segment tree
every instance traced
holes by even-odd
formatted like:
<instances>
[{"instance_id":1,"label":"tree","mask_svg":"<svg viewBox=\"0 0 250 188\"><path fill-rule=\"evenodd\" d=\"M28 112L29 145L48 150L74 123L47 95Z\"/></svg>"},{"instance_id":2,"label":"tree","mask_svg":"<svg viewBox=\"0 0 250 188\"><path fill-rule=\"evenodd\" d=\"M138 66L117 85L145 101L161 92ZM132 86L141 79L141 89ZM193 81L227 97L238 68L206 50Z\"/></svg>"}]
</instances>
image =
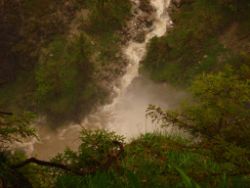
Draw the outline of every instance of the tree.
<instances>
[{"instance_id":1,"label":"tree","mask_svg":"<svg viewBox=\"0 0 250 188\"><path fill-rule=\"evenodd\" d=\"M16 115L13 114L8 112L0 112L0 150L1 150L6 147L7 144L11 144L14 141L20 141L24 138L30 137L31 136L35 136L35 130L29 126L30 121L33 117L34 116L30 113L26 113L28 112L22 114Z\"/></svg>"},{"instance_id":2,"label":"tree","mask_svg":"<svg viewBox=\"0 0 250 188\"><path fill-rule=\"evenodd\" d=\"M0 170L0 184L3 188L8 187L14 187L18 188L22 185L28 188L32 187L29 181L21 173L10 168L9 163L9 157L11 156L10 151L12 150L8 147L15 142L22 142L22 139L30 137L35 136L35 130L28 125L30 125L30 121L33 117L33 115L29 113L25 113L17 115L12 114L14 113L6 112L0 112Z\"/></svg>"},{"instance_id":3,"label":"tree","mask_svg":"<svg viewBox=\"0 0 250 188\"><path fill-rule=\"evenodd\" d=\"M165 111L158 107L150 106L148 110L148 115L152 117L154 121L158 121L164 126L173 125L191 132L195 136L201 138L201 141L197 147L201 149L207 149L207 152L212 152L215 158L222 161L227 161L239 167L239 171L250 173L247 169L249 167L250 151L250 110L249 106L250 102L250 82L249 77L250 69L246 66L242 66L238 72L229 67L225 68L225 70L217 73L204 74L196 78L192 85L191 90L195 100L187 104L179 111Z\"/></svg>"}]
</instances>

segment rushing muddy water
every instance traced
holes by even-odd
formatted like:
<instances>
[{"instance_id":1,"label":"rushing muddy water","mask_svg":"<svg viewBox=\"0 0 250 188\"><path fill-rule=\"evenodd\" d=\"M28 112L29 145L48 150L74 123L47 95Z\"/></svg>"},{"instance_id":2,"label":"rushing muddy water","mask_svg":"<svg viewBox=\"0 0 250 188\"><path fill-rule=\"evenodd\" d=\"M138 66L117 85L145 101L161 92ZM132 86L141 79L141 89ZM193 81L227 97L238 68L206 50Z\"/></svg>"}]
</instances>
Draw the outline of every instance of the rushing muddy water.
<instances>
[{"instance_id":1,"label":"rushing muddy water","mask_svg":"<svg viewBox=\"0 0 250 188\"><path fill-rule=\"evenodd\" d=\"M165 108L175 107L179 99L183 97L184 93L176 91L176 90L165 84L156 84L146 78L139 75L138 71L140 62L143 58L146 52L146 46L150 39L154 37L159 37L165 34L167 30L171 25L171 21L167 13L167 9L170 3L170 0L150 0L151 4L155 9L152 28L145 28L146 34L145 41L141 43L130 40L123 49L123 53L128 62L127 70L125 74L122 78L119 86L114 86L114 90L117 94L112 103L102 107L94 113L90 115L82 121L81 125L71 125L56 131L52 131L45 126L39 126L39 141L34 140L23 145L27 149L27 153L43 159L49 158L62 151L67 147L74 149L79 145L79 133L82 127L89 128L103 128L117 132L119 134L123 135L128 139L132 138L146 132L150 132L158 129L156 125L152 124L151 121L146 119L145 112L149 104L159 105ZM137 0L133 0L135 7L138 7L139 1Z\"/></svg>"}]
</instances>

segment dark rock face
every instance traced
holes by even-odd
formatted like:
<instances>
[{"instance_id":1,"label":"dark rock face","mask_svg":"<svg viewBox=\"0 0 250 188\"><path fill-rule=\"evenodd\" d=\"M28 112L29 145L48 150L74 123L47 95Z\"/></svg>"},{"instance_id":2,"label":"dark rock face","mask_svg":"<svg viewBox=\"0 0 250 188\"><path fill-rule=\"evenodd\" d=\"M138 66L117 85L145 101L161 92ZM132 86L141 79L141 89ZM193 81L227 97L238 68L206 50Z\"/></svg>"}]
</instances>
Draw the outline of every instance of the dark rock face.
<instances>
[{"instance_id":1,"label":"dark rock face","mask_svg":"<svg viewBox=\"0 0 250 188\"><path fill-rule=\"evenodd\" d=\"M186 4L191 3L195 0L172 0L172 4L177 8L179 8L183 5Z\"/></svg>"},{"instance_id":2,"label":"dark rock face","mask_svg":"<svg viewBox=\"0 0 250 188\"><path fill-rule=\"evenodd\" d=\"M179 8L181 6L182 0L172 0L172 4Z\"/></svg>"},{"instance_id":3,"label":"dark rock face","mask_svg":"<svg viewBox=\"0 0 250 188\"><path fill-rule=\"evenodd\" d=\"M126 27L125 27L121 33L123 36L122 42L123 46L127 41L132 40L140 43L144 42L145 38L145 33L149 30L150 30L153 25L155 11L157 11L151 5L149 0L140 0L138 4L134 4L134 9L133 7L132 13L134 18L129 22L128 22Z\"/></svg>"},{"instance_id":4,"label":"dark rock face","mask_svg":"<svg viewBox=\"0 0 250 188\"><path fill-rule=\"evenodd\" d=\"M141 43L145 41L145 33L147 32L144 31L142 31L138 33L134 38L135 41Z\"/></svg>"},{"instance_id":5,"label":"dark rock face","mask_svg":"<svg viewBox=\"0 0 250 188\"><path fill-rule=\"evenodd\" d=\"M145 12L149 13L153 11L153 7L150 5L150 1L148 0L140 0L139 9L140 9Z\"/></svg>"}]
</instances>

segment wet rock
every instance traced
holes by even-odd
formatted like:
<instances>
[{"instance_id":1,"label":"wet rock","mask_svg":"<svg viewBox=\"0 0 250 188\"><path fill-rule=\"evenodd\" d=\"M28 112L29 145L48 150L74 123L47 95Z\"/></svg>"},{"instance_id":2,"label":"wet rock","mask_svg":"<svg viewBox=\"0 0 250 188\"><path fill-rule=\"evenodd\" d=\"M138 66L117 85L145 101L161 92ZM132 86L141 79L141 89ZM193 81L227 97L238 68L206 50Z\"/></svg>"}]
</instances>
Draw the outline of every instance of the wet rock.
<instances>
[{"instance_id":1,"label":"wet rock","mask_svg":"<svg viewBox=\"0 0 250 188\"><path fill-rule=\"evenodd\" d=\"M151 5L149 0L140 0L139 9L145 12L150 13L154 11L153 7Z\"/></svg>"},{"instance_id":2,"label":"wet rock","mask_svg":"<svg viewBox=\"0 0 250 188\"><path fill-rule=\"evenodd\" d=\"M182 4L182 0L172 0L172 3L175 7L180 8Z\"/></svg>"},{"instance_id":3,"label":"wet rock","mask_svg":"<svg viewBox=\"0 0 250 188\"><path fill-rule=\"evenodd\" d=\"M177 8L179 8L183 5L185 4L189 4L194 2L194 0L172 0L172 4Z\"/></svg>"},{"instance_id":4,"label":"wet rock","mask_svg":"<svg viewBox=\"0 0 250 188\"><path fill-rule=\"evenodd\" d=\"M147 28L152 27L153 23L153 20L149 19L148 18L145 22L146 27L149 27Z\"/></svg>"},{"instance_id":5,"label":"wet rock","mask_svg":"<svg viewBox=\"0 0 250 188\"><path fill-rule=\"evenodd\" d=\"M145 31L143 31L139 32L135 37L134 40L137 42L141 43L145 41L145 35L146 35Z\"/></svg>"}]
</instances>

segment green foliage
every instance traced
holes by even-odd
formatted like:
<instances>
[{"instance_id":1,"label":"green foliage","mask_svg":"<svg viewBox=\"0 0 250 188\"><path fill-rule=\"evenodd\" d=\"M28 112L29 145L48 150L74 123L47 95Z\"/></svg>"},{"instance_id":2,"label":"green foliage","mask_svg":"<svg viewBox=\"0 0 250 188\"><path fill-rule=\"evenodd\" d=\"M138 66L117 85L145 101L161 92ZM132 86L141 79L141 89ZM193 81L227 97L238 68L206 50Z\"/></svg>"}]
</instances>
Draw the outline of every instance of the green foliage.
<instances>
[{"instance_id":1,"label":"green foliage","mask_svg":"<svg viewBox=\"0 0 250 188\"><path fill-rule=\"evenodd\" d=\"M102 160L104 157L110 150L113 146L113 143L114 141L123 143L124 142L124 138L121 136L116 135L114 132L108 132L101 130L91 131L87 130L83 130L81 136L80 135L81 143L79 149L83 156L80 158L85 158L86 160L90 159L94 157L98 161Z\"/></svg>"},{"instance_id":2,"label":"green foliage","mask_svg":"<svg viewBox=\"0 0 250 188\"><path fill-rule=\"evenodd\" d=\"M189 188L200 188L200 187L197 183L193 182L189 176L183 171L182 170L177 168L177 170L179 173L181 175L184 186L184 187Z\"/></svg>"},{"instance_id":3,"label":"green foliage","mask_svg":"<svg viewBox=\"0 0 250 188\"><path fill-rule=\"evenodd\" d=\"M143 71L149 72L152 78L159 81L167 81L177 85L191 86L190 90L194 99L186 103L182 108L177 111L165 111L160 108L151 105L148 110L148 114L153 120L165 126L176 126L182 129L187 130L199 138L198 144L190 154L171 152L169 159L172 154L174 161L169 163L180 164L175 166L182 178L183 182L182 186L191 187L245 187L249 186L249 159L250 155L249 151L249 124L250 120L249 101L250 94L249 75L249 56L247 49L236 45L236 43L244 45L250 42L245 29L249 27L245 23L249 16L249 3L245 1L215 1L199 0L189 4L184 4L180 12L175 13L172 16L176 25L167 35L159 39L154 39L150 44L148 48L149 51L143 62ZM214 177L213 181L209 180L202 180L190 174L191 165L185 169L185 162L181 163L180 160L189 161L190 157L195 164L188 163L196 168L195 171L199 171L197 167L200 166L207 173ZM205 169L202 163L197 162L198 155L206 155L207 165ZM230 30L236 22L239 25L234 33ZM208 185L208 182L214 182Z\"/></svg>"},{"instance_id":4,"label":"green foliage","mask_svg":"<svg viewBox=\"0 0 250 188\"><path fill-rule=\"evenodd\" d=\"M71 165L75 168L79 169L82 168L91 167L95 168L94 167L99 164L105 163L109 156L110 152L119 149L119 147L113 142L118 142L123 143L124 139L123 137L119 136L112 132L108 132L100 130L93 131L84 129L81 134L81 144L79 147L77 152L67 149L64 154L60 154L53 160L63 162Z\"/></svg>"},{"instance_id":5,"label":"green foliage","mask_svg":"<svg viewBox=\"0 0 250 188\"><path fill-rule=\"evenodd\" d=\"M62 188L79 188L83 187L82 185L83 179L82 177L78 177L72 176L62 175L64 176L60 176L57 180L55 187Z\"/></svg>"},{"instance_id":6,"label":"green foliage","mask_svg":"<svg viewBox=\"0 0 250 188\"><path fill-rule=\"evenodd\" d=\"M96 33L97 34L102 35L106 33L107 32L112 32L123 27L127 18L129 18L131 6L131 2L128 0L118 1L120 0L89 0L86 2L89 6L91 10L90 21L91 21L90 30Z\"/></svg>"},{"instance_id":7,"label":"green foliage","mask_svg":"<svg viewBox=\"0 0 250 188\"><path fill-rule=\"evenodd\" d=\"M224 72L220 72L216 74L212 74L204 75L200 77L195 80L192 86L192 91L196 99L198 99L198 103L195 105L187 108L187 114L190 118L196 120L195 124L198 130L204 134L208 133L207 134L215 136L218 135L223 137L231 142L238 143L242 145L249 145L248 139L250 132L248 132L249 128L249 122L250 112L248 106L250 102L250 91L249 78L244 76L249 74L249 67L244 66L236 73L230 68L226 69ZM241 136L239 140L237 138Z\"/></svg>"},{"instance_id":8,"label":"green foliage","mask_svg":"<svg viewBox=\"0 0 250 188\"><path fill-rule=\"evenodd\" d=\"M120 37L117 31L123 27L126 21L130 16L131 2L127 0L120 1L116 0L109 1L76 0L63 1L35 0L22 0L18 1L5 2L0 5L0 10L3 16L0 19L2 26L0 33L2 51L0 53L1 62L0 69L0 107L13 111L18 111L27 110L48 116L48 120L61 124L67 121L77 121L94 108L96 104L102 103L107 95L108 90L102 83L104 79L107 83L111 74L115 76L120 73L120 58L115 57L120 47L118 44ZM83 15L81 13L86 11L89 14Z\"/></svg>"},{"instance_id":9,"label":"green foliage","mask_svg":"<svg viewBox=\"0 0 250 188\"><path fill-rule=\"evenodd\" d=\"M36 76L37 87L36 92L36 98L41 110L49 114L53 117L58 117L75 114L77 111L84 112L83 106L87 107L92 104L92 100L96 98L96 85L89 83L93 82L92 76L94 69L94 64L90 60L92 46L86 36L83 33L72 42L64 41L66 40L60 38L52 42L41 57L39 65L37 69Z\"/></svg>"},{"instance_id":10,"label":"green foliage","mask_svg":"<svg viewBox=\"0 0 250 188\"><path fill-rule=\"evenodd\" d=\"M31 182L34 187L66 187L64 188L83 187L95 188L104 187L132 187L136 188L143 187L204 187L248 187L250 181L248 175L242 175L237 171L238 167L233 164L231 160L234 149L230 146L225 160L219 161L213 156L207 148L200 147L200 143L194 143L190 140L173 136L168 136L161 133L146 134L125 145L125 152L119 160L112 161L111 167L105 170L102 168L106 160L115 152L119 151L119 147L113 142L123 142L123 138L113 133L99 130L93 131L87 130L83 130L81 137L82 143L77 151L67 150L52 160L53 162L62 163L75 170L96 169L95 173L90 173L86 175L79 176L59 170L35 165L29 165L19 171L20 175L25 176L27 182ZM5 165L5 173L10 172L9 165L19 161L23 159L18 154L8 158L9 162L0 163L0 165ZM8 182L12 181L11 177L15 178L17 174L9 174ZM238 151L237 152L241 157L243 153ZM224 149L225 143L222 143ZM217 150L221 154L221 150Z\"/></svg>"},{"instance_id":11,"label":"green foliage","mask_svg":"<svg viewBox=\"0 0 250 188\"><path fill-rule=\"evenodd\" d=\"M13 142L13 141L17 141L21 142L23 138L32 137L30 136L35 136L35 130L29 126L30 121L34 118L34 115L31 113L26 112L26 113L15 115L0 115L0 150L7 146L4 144L9 144Z\"/></svg>"},{"instance_id":12,"label":"green foliage","mask_svg":"<svg viewBox=\"0 0 250 188\"><path fill-rule=\"evenodd\" d=\"M248 2L244 1L232 1L198 0L191 3L186 3L181 7L179 11L172 13L171 17L174 22L174 28L164 36L158 39L153 39L148 46L148 52L143 62L142 72L148 72L153 79L157 81L166 81L176 85L188 86L196 76L205 72L214 72L220 70L222 70L225 64L229 64L233 60L235 56L242 56L243 52L247 54L247 49L239 49L242 47L233 47L237 45L231 42L235 40L240 43L247 44L249 40L247 32L243 32L250 29L249 28L246 23L248 19L250 10ZM233 24L238 24L237 31L238 34L234 33L224 41L220 38L228 32ZM241 61L239 61L234 63L234 67L241 65ZM234 8L242 10L240 11L235 11ZM230 44L225 46L225 41ZM245 40L241 40L240 38L244 38ZM242 26L246 29L241 29Z\"/></svg>"},{"instance_id":13,"label":"green foliage","mask_svg":"<svg viewBox=\"0 0 250 188\"><path fill-rule=\"evenodd\" d=\"M149 51L144 60L143 71L148 71L155 80L187 85L192 83L190 90L194 97L193 101L189 102L178 111L166 111L152 105L148 110L148 115L164 126L177 126L199 138L195 141L175 136L168 136L164 134L146 134L125 145L124 138L114 133L100 130L92 131L84 129L80 137L81 143L77 151L69 149L55 157L52 162L61 163L78 172L87 172L86 176L78 176L73 173L65 172L61 170L30 164L19 170L14 170L11 165L24 160L25 156L16 153L0 152L0 186L3 181L7 182L8 187L16 187L20 185L27 187L31 184L35 187L115 187L221 187L249 187L250 183L249 173L250 163L249 120L250 114L249 55L245 49L234 45L234 41L226 45L221 38L222 33L227 32L227 26L235 22L239 25L236 33L236 43L240 38L244 38L243 44L248 42L247 33L249 29L249 2L245 0L199 0L182 5L181 11L172 15L175 27L168 35L161 38L154 38L148 47ZM61 119L67 115L85 111L93 105L95 100L101 98L102 94L96 83L97 77L101 78L100 71L111 62L118 60L114 56L118 50L117 45L119 38L115 31L122 28L129 15L131 5L129 1L107 0L70 1L72 8L86 6L90 11L90 23L83 23L84 32L78 37L67 38L63 31L55 30L55 24L45 23L40 27L40 22L38 18L48 14L58 3L59 11L66 10L56 1L25 0L20 9L13 5L14 1L7 6L8 10L5 18L13 23L10 28L5 25L1 31L1 37L9 37L6 31L11 30L15 31L19 24L9 13L11 6L20 11L24 10L25 14L17 11L17 15L25 15L27 22L21 22L24 27L18 32L9 34L20 36L21 40L30 42L14 45L9 54L13 54L21 63L34 47L37 53L31 54L33 60L39 57L39 63L35 63L35 81L25 81L26 86L30 84L35 88L35 94L31 93L29 96L35 97L39 111ZM34 135L34 131L27 126L29 121L20 116L0 117L0 143L10 142ZM38 30L43 34L43 29L49 32L44 33L44 39L38 40L36 33L30 32ZM54 21L63 25L62 30L66 29L68 22L65 18ZM14 90L10 86L7 93L1 93L0 97L5 97ZM13 41L5 44L4 48L8 48ZM0 54L4 62L9 60ZM31 41L38 41L38 47ZM119 144L124 145L124 153ZM19 83L27 79L20 79ZM122 155L115 155L122 151ZM31 78L34 74L32 67L32 71ZM32 34L30 41L28 36ZM24 67L29 63L23 63ZM13 87L18 91L24 91Z\"/></svg>"},{"instance_id":14,"label":"green foliage","mask_svg":"<svg viewBox=\"0 0 250 188\"><path fill-rule=\"evenodd\" d=\"M11 151L11 145L17 142L22 142L24 139L36 136L34 128L30 127L30 122L35 116L31 113L26 112L22 114L5 114L1 113L0 116L0 186L4 185L11 188L18 187L22 184L24 186L28 188L30 184L26 177L23 174L13 170L10 166L13 162L20 160L25 159L24 153Z\"/></svg>"},{"instance_id":15,"label":"green foliage","mask_svg":"<svg viewBox=\"0 0 250 188\"><path fill-rule=\"evenodd\" d=\"M152 106L148 109L148 115L163 126L178 126L178 127L191 132L196 136L200 137L199 148L221 164L221 169L238 174L248 174L250 153L249 146L249 137L250 133L249 130L250 112L248 106L250 102L249 71L249 67L245 65L238 70L234 70L230 67L227 67L224 71L211 74L204 74L196 78L192 84L191 91L193 93L194 99L191 103L187 103L178 111L165 111L158 107ZM207 170L208 171L214 168L209 167ZM195 162L195 166L199 163Z\"/></svg>"}]
</instances>

